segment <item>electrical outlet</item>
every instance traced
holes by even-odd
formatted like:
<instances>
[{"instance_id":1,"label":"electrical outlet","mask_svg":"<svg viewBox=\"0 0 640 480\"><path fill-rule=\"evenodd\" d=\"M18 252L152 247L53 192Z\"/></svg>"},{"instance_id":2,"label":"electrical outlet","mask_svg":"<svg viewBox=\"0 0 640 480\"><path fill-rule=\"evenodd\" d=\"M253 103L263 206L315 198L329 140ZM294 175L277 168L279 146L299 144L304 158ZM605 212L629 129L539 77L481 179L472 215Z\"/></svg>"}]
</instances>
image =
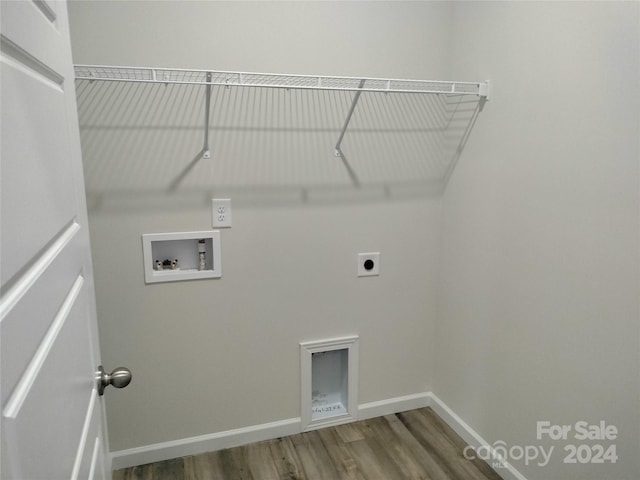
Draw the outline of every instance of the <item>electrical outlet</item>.
<instances>
[{"instance_id":1,"label":"electrical outlet","mask_svg":"<svg viewBox=\"0 0 640 480\"><path fill-rule=\"evenodd\" d=\"M375 276L380 275L380 252L373 252L369 253L358 253L357 272L357 277L368 276Z\"/></svg>"},{"instance_id":2,"label":"electrical outlet","mask_svg":"<svg viewBox=\"0 0 640 480\"><path fill-rule=\"evenodd\" d=\"M222 228L227 227L231 227L232 223L231 200L229 199L212 199L212 223L213 227L217 227Z\"/></svg>"}]
</instances>

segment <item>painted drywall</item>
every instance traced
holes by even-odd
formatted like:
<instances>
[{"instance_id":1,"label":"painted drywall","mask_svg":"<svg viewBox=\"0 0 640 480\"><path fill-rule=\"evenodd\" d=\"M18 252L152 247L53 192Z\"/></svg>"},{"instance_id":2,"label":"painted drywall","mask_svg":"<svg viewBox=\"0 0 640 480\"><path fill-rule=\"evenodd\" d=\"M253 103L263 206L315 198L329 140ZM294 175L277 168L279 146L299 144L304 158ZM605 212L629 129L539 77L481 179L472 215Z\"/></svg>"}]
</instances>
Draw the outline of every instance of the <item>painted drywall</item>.
<instances>
[{"instance_id":1,"label":"painted drywall","mask_svg":"<svg viewBox=\"0 0 640 480\"><path fill-rule=\"evenodd\" d=\"M512 453L508 459L530 480L640 479L639 287L639 172L640 92L640 4L636 2L543 2L537 3L472 2L454 4L452 75L491 78L495 91L471 137L444 194L436 367L433 392L491 444L505 446ZM617 446L617 463L564 464L566 444L589 445L582 458L588 460L592 445ZM617 426L618 438L586 441L576 439L575 423L580 421ZM537 438L537 421L572 426L566 441ZM528 462L518 458L521 447L555 447L548 466L540 466L541 457Z\"/></svg>"},{"instance_id":2,"label":"painted drywall","mask_svg":"<svg viewBox=\"0 0 640 480\"><path fill-rule=\"evenodd\" d=\"M200 148L203 89L185 87L103 86L85 83L78 86L103 363L108 368L126 364L134 374L128 389L106 392L111 451L116 451L301 416L299 342L355 334L360 336L359 400L362 404L431 390L441 195L433 193L430 176L408 158L407 147L379 155L366 140L387 135L389 126L376 130L376 115L355 112L352 136L345 140L345 148L363 184L355 188L340 159L333 156L333 146L353 94L340 95L338 112L324 104L330 96L295 92L261 93L231 101L236 90L214 90L212 162L200 162L183 178L179 177ZM268 2L97 2L69 4L75 63L202 68L246 71L448 79L451 5L436 3ZM233 227L221 233L223 277L216 280L144 285L141 234L211 229L211 196L232 198ZM381 276L356 278L356 253L381 251ZM363 94L363 106L398 117L402 106L383 107L380 100ZM177 189L171 190L172 179L181 178ZM274 139L269 133L290 135ZM434 104L444 113L446 105Z\"/></svg>"}]
</instances>

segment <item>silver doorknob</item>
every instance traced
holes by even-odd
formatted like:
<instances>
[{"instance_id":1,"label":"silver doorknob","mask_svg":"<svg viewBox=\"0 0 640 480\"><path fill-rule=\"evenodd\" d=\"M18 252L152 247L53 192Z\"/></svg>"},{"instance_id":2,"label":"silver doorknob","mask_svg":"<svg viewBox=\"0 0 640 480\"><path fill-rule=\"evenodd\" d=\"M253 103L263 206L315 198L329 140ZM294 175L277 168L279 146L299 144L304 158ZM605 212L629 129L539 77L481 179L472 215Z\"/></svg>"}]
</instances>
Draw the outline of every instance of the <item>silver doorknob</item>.
<instances>
[{"instance_id":1,"label":"silver doorknob","mask_svg":"<svg viewBox=\"0 0 640 480\"><path fill-rule=\"evenodd\" d=\"M97 378L97 386L98 394L102 396L106 387L110 385L114 386L116 388L125 388L131 381L132 375L129 369L123 367L119 367L113 370L110 374L105 372L101 364L96 374Z\"/></svg>"}]
</instances>

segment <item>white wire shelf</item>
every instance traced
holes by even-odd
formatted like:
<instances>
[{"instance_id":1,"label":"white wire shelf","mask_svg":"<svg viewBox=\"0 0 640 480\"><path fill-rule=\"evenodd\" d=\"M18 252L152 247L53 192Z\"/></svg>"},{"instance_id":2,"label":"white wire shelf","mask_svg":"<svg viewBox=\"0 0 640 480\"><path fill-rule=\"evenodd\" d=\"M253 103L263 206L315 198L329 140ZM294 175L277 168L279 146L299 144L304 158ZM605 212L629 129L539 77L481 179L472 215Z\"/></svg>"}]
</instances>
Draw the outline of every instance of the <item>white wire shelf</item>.
<instances>
[{"instance_id":1,"label":"white wire shelf","mask_svg":"<svg viewBox=\"0 0 640 480\"><path fill-rule=\"evenodd\" d=\"M299 75L203 70L186 70L182 69L112 66L86 65L74 65L76 79L94 81L136 82L149 83L210 85L294 89L397 93L414 93L460 95L473 95L488 98L489 90L488 82L466 82L372 78Z\"/></svg>"}]
</instances>

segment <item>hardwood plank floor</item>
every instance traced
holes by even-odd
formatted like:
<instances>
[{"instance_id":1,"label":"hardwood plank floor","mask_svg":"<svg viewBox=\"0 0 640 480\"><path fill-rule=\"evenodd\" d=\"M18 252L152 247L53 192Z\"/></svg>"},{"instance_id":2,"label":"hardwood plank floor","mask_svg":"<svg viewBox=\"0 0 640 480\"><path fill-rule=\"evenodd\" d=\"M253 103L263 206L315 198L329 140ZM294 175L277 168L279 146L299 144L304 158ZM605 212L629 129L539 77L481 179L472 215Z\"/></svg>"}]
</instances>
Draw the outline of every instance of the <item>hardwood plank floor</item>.
<instances>
[{"instance_id":1,"label":"hardwood plank floor","mask_svg":"<svg viewBox=\"0 0 640 480\"><path fill-rule=\"evenodd\" d=\"M466 444L430 407L400 413L251 444L239 447L114 471L113 480L409 480L500 480L500 476L481 460L470 461L464 458L463 451Z\"/></svg>"}]
</instances>

